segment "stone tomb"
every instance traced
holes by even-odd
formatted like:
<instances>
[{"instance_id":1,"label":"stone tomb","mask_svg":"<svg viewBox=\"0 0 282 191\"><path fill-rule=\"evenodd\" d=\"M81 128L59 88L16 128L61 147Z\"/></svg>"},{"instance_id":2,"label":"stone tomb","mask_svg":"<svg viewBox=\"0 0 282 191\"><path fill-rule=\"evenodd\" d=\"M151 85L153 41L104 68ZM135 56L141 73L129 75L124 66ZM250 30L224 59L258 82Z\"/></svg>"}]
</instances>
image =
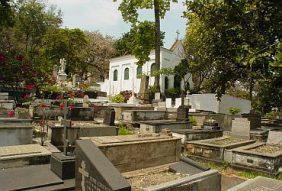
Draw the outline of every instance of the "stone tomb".
<instances>
[{"instance_id":1,"label":"stone tomb","mask_svg":"<svg viewBox=\"0 0 282 191\"><path fill-rule=\"evenodd\" d=\"M41 146L37 144L27 144L29 145L24 145L10 146L0 147L0 168L5 168L18 167L37 164L45 164L50 162L50 160L51 152L42 146Z\"/></svg>"},{"instance_id":2,"label":"stone tomb","mask_svg":"<svg viewBox=\"0 0 282 191\"><path fill-rule=\"evenodd\" d=\"M232 160L232 153L231 149L237 148L243 146L251 144L255 142L254 140L249 140L250 134L250 127L247 119L242 118L238 118L234 120L232 128L231 136L225 136L217 138L204 140L192 141L187 142L186 148L189 155L193 156L194 157L202 158L218 162L222 162L224 161L231 162Z\"/></svg>"},{"instance_id":3,"label":"stone tomb","mask_svg":"<svg viewBox=\"0 0 282 191\"><path fill-rule=\"evenodd\" d=\"M142 134L155 133L159 133L163 130L161 129L169 129L173 131L173 130L180 129L188 129L189 127L189 123L184 121L166 120L156 120L152 121L144 121L140 122L140 133Z\"/></svg>"},{"instance_id":4,"label":"stone tomb","mask_svg":"<svg viewBox=\"0 0 282 191\"><path fill-rule=\"evenodd\" d=\"M123 115L123 121L126 122L132 123L137 122L151 120L162 120L166 119L166 111L157 111L151 110L153 111L143 110L133 110L129 111L124 111L122 115Z\"/></svg>"},{"instance_id":5,"label":"stone tomb","mask_svg":"<svg viewBox=\"0 0 282 191\"><path fill-rule=\"evenodd\" d=\"M282 189L282 181L277 180L269 178L258 176L258 177L246 181L228 190L229 191L281 191Z\"/></svg>"},{"instance_id":6,"label":"stone tomb","mask_svg":"<svg viewBox=\"0 0 282 191\"><path fill-rule=\"evenodd\" d=\"M13 100L9 100L9 94L5 92L0 92L0 108L3 108L9 110L13 110L13 109L15 105L15 101Z\"/></svg>"},{"instance_id":7,"label":"stone tomb","mask_svg":"<svg viewBox=\"0 0 282 191\"><path fill-rule=\"evenodd\" d=\"M72 120L83 121L93 121L94 119L94 108L82 107L76 107L72 109L68 114L68 118Z\"/></svg>"},{"instance_id":8,"label":"stone tomb","mask_svg":"<svg viewBox=\"0 0 282 191\"><path fill-rule=\"evenodd\" d=\"M256 143L242 147L236 148L237 149L232 149L232 166L239 167L252 170L260 171L273 174L277 174L280 167L281 167L282 163L282 132L270 131L270 135L267 143ZM279 143L280 140L280 145Z\"/></svg>"},{"instance_id":9,"label":"stone tomb","mask_svg":"<svg viewBox=\"0 0 282 191\"><path fill-rule=\"evenodd\" d=\"M26 119L6 118L0 118L0 146L8 146L17 145L28 144L32 143L32 134L33 132L32 127L31 120Z\"/></svg>"},{"instance_id":10,"label":"stone tomb","mask_svg":"<svg viewBox=\"0 0 282 191\"><path fill-rule=\"evenodd\" d=\"M197 140L210 139L220 137L224 136L223 135L223 131L221 130L215 130L197 129L172 129L172 135L175 137L182 137L182 142L183 144L187 142L185 141L192 141Z\"/></svg>"},{"instance_id":11,"label":"stone tomb","mask_svg":"<svg viewBox=\"0 0 282 191\"><path fill-rule=\"evenodd\" d=\"M122 103L118 103L116 104L110 104L109 106L114 108L115 112L115 119L118 120L122 120L123 116L123 112L125 111L134 110L143 110L150 111L155 110L153 109L155 108L150 105L143 105L137 106L133 104L126 104Z\"/></svg>"},{"instance_id":12,"label":"stone tomb","mask_svg":"<svg viewBox=\"0 0 282 191\"><path fill-rule=\"evenodd\" d=\"M76 159L76 190L79 191L130 191L131 187L125 179L120 173L106 157L90 140L77 140Z\"/></svg>"},{"instance_id":13,"label":"stone tomb","mask_svg":"<svg viewBox=\"0 0 282 191\"><path fill-rule=\"evenodd\" d=\"M117 135L117 131L116 126L110 126L102 124L98 124L97 122L83 121L71 121L71 126L67 125L67 129L68 135L67 133L68 140L70 145L74 147L75 143L75 141L80 137L84 137L101 136L112 136ZM56 146L58 147L62 147L64 145L64 141L63 137L64 127L60 124L55 123L57 122L53 122L49 123L49 128L51 128L51 143Z\"/></svg>"},{"instance_id":14,"label":"stone tomb","mask_svg":"<svg viewBox=\"0 0 282 191\"><path fill-rule=\"evenodd\" d=\"M210 170L202 167L195 162L187 158L182 158L174 163L167 163L160 165L124 172L121 174L106 157L101 151L102 150L96 147L94 143L89 140L82 140L77 141L76 160L76 190L83 190L87 191L94 190L96 191L101 190L105 191L108 190L138 190L151 191L182 190L188 191L197 190L207 190L220 191L221 189L220 183L221 179L221 175L215 170ZM141 161L136 157L134 158L138 161Z\"/></svg>"},{"instance_id":15,"label":"stone tomb","mask_svg":"<svg viewBox=\"0 0 282 191\"><path fill-rule=\"evenodd\" d=\"M134 135L118 136L96 137L86 137L80 139L89 139L94 142L119 171L125 172L144 168L161 165L165 164L179 161L180 157L181 147L181 143L179 138L173 138L169 136L154 134L150 135L142 136Z\"/></svg>"}]
</instances>

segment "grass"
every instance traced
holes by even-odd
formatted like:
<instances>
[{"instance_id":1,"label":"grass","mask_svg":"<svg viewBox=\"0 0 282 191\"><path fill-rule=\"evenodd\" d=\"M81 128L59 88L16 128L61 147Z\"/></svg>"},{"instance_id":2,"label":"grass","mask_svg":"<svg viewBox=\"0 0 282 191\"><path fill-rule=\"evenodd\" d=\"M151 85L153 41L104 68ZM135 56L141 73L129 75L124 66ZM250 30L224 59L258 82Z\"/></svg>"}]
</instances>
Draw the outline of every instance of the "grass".
<instances>
[{"instance_id":1,"label":"grass","mask_svg":"<svg viewBox=\"0 0 282 191\"><path fill-rule=\"evenodd\" d=\"M247 170L242 170L231 168L230 164L225 162L226 163L221 164L213 162L208 161L210 162L202 161L202 160L197 162L201 163L204 166L213 169L218 170L221 174L230 175L234 175L240 177L244 179L252 179L258 176L262 176L272 178L279 180L282 180L282 173L276 176L270 175L266 173L259 172Z\"/></svg>"},{"instance_id":2,"label":"grass","mask_svg":"<svg viewBox=\"0 0 282 191\"><path fill-rule=\"evenodd\" d=\"M133 132L127 129L126 126L127 125L121 124L119 126L119 130L118 135L132 135L133 133Z\"/></svg>"}]
</instances>

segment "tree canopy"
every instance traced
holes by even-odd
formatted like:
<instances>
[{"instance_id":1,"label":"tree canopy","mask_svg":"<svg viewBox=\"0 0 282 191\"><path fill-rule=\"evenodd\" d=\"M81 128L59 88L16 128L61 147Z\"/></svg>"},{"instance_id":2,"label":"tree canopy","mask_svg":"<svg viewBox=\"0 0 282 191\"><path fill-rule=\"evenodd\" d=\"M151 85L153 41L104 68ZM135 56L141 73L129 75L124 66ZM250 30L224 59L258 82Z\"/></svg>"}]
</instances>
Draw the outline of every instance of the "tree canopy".
<instances>
[{"instance_id":1,"label":"tree canopy","mask_svg":"<svg viewBox=\"0 0 282 191\"><path fill-rule=\"evenodd\" d=\"M277 45L281 38L281 1L265 0L247 1L243 0L237 1L204 1L198 0L190 1L186 0L187 10L184 15L188 20L187 32L185 42L187 57L195 71L204 75L204 79L197 79L201 83L197 90L203 90L217 93L219 98L239 81L247 85L250 100L260 91L260 86L268 80L273 81L276 75L273 71L273 67L272 63L276 62Z\"/></svg>"}]
</instances>

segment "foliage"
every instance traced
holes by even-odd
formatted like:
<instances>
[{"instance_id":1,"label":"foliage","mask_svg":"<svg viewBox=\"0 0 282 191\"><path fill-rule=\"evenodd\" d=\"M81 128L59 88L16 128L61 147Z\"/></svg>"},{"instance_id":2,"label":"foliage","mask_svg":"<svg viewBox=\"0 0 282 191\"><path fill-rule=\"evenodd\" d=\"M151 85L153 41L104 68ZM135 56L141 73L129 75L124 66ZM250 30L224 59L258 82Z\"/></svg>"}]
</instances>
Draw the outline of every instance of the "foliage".
<instances>
[{"instance_id":1,"label":"foliage","mask_svg":"<svg viewBox=\"0 0 282 191\"><path fill-rule=\"evenodd\" d=\"M229 109L229 113L232 115L236 115L236 114L240 113L241 110L238 108L234 107L230 107Z\"/></svg>"},{"instance_id":2,"label":"foliage","mask_svg":"<svg viewBox=\"0 0 282 191\"><path fill-rule=\"evenodd\" d=\"M82 52L84 60L82 61L86 64L83 65L86 67L87 71L92 73L97 79L101 79L103 80L107 77L108 73L109 59L115 55L116 54L116 50L114 44L115 42L112 37L108 36L103 36L100 32L96 31L92 32L86 31L83 33L86 35L87 43L86 47L84 48Z\"/></svg>"},{"instance_id":3,"label":"foliage","mask_svg":"<svg viewBox=\"0 0 282 191\"><path fill-rule=\"evenodd\" d=\"M175 98L179 96L181 91L179 88L170 88L166 90L165 91L166 97L171 98Z\"/></svg>"},{"instance_id":4,"label":"foliage","mask_svg":"<svg viewBox=\"0 0 282 191\"><path fill-rule=\"evenodd\" d=\"M193 116L189 116L189 123L193 126L197 126L197 121L195 117Z\"/></svg>"},{"instance_id":5,"label":"foliage","mask_svg":"<svg viewBox=\"0 0 282 191\"><path fill-rule=\"evenodd\" d=\"M35 84L36 89L37 88L47 83L53 83L50 75L52 72L52 66L48 65L40 53L40 50L42 46L42 39L48 30L59 27L61 20L59 10L57 13L55 9L48 9L44 4L34 0L24 1L18 2L16 7L14 4L10 8L13 13L13 25L7 25L1 26L0 35L0 55L1 69L0 73L2 85L9 87L23 86L26 84Z\"/></svg>"},{"instance_id":6,"label":"foliage","mask_svg":"<svg viewBox=\"0 0 282 191\"><path fill-rule=\"evenodd\" d=\"M125 97L121 94L118 94L114 96L111 98L111 101L114 103L125 103L126 101Z\"/></svg>"},{"instance_id":7,"label":"foliage","mask_svg":"<svg viewBox=\"0 0 282 191\"><path fill-rule=\"evenodd\" d=\"M132 91L127 90L125 91L120 92L121 96L122 94L123 96L127 102L128 99L129 100L132 95ZM135 94L135 96L136 96L136 95Z\"/></svg>"},{"instance_id":8,"label":"foliage","mask_svg":"<svg viewBox=\"0 0 282 191\"><path fill-rule=\"evenodd\" d=\"M115 44L118 51L117 54L118 56L123 55L130 54L134 55L137 59L138 60L137 64L142 65L146 62L150 60L149 56L152 50L154 49L155 45L154 43L155 39L155 34L154 30L156 25L152 22L146 21L143 22L139 22L133 25L131 29L128 33L123 34L122 38L118 40ZM164 33L163 31L161 34L161 45L163 45Z\"/></svg>"},{"instance_id":9,"label":"foliage","mask_svg":"<svg viewBox=\"0 0 282 191\"><path fill-rule=\"evenodd\" d=\"M192 68L192 72L198 79L198 89L208 92L216 93L219 99L228 89L233 88L235 83L239 81L248 84L249 99L253 101L253 95L265 94L260 87L264 84L271 84L275 80L275 84L263 88L272 89L277 88L277 77L278 72L274 70L277 63L276 55L278 50L277 45L280 41L282 36L281 31L281 16L279 9L281 2L277 3L269 0L247 1L204 1L198 0L190 1L186 0L187 10L184 15L189 21L185 42L186 46L187 57ZM271 99L270 91L266 91L266 98ZM279 105L280 99L276 99L272 105Z\"/></svg>"},{"instance_id":10,"label":"foliage","mask_svg":"<svg viewBox=\"0 0 282 191\"><path fill-rule=\"evenodd\" d=\"M55 29L53 30L49 30L47 34L44 36L43 43L42 53L45 58L49 61L52 66L58 64L61 58L65 58L67 62L66 71L68 73L77 73L85 69L86 69L87 64L83 64L83 58L81 54L81 50L85 49L87 41L85 34L79 29Z\"/></svg>"},{"instance_id":11,"label":"foliage","mask_svg":"<svg viewBox=\"0 0 282 191\"><path fill-rule=\"evenodd\" d=\"M278 119L279 119L279 112L273 111L266 113L265 116L266 117L269 119L273 120Z\"/></svg>"},{"instance_id":12,"label":"foliage","mask_svg":"<svg viewBox=\"0 0 282 191\"><path fill-rule=\"evenodd\" d=\"M160 68L160 53L161 39L160 22L160 18L164 18L165 14L170 8L171 1L172 2L177 2L177 0L145 0L147 1L139 0L122 0L122 1L119 6L119 11L120 9L124 21L131 23L134 27L137 23L138 25L138 15L139 17L138 11L144 9L154 9L154 15L155 19L154 28L154 37L155 57L156 69L159 70ZM141 59L139 63L139 64L143 64L146 59L147 59L149 55L146 55L148 52L149 43L144 49L147 51L145 53L141 53L141 57L138 52L138 59L142 58ZM155 87L156 85L159 91L159 77L158 75L155 79ZM113 0L114 2L118 0ZM141 50L143 49L140 46ZM150 43L152 42L147 42Z\"/></svg>"},{"instance_id":13,"label":"foliage","mask_svg":"<svg viewBox=\"0 0 282 191\"><path fill-rule=\"evenodd\" d=\"M9 0L1 0L0 3L0 26L7 26L12 26L14 23L14 16L13 9L11 7L11 1ZM2 27L0 29L1 32Z\"/></svg>"},{"instance_id":14,"label":"foliage","mask_svg":"<svg viewBox=\"0 0 282 191\"><path fill-rule=\"evenodd\" d=\"M132 135L133 133L133 132L127 129L126 126L127 125L121 124L119 126L119 130L118 135Z\"/></svg>"}]
</instances>

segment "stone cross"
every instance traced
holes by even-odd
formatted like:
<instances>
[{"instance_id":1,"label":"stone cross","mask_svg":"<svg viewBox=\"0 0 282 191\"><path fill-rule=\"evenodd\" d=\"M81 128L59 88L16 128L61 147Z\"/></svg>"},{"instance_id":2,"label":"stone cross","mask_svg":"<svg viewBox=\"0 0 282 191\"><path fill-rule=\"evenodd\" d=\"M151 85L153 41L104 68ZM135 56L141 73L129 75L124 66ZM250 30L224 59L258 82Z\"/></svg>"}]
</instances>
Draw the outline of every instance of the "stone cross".
<instances>
[{"instance_id":1,"label":"stone cross","mask_svg":"<svg viewBox=\"0 0 282 191\"><path fill-rule=\"evenodd\" d=\"M85 188L85 178L88 178L89 176L89 174L86 170L86 165L84 161L82 161L81 164L81 168L79 168L79 172L82 176L81 187L82 187L82 191L83 191L87 190Z\"/></svg>"}]
</instances>

